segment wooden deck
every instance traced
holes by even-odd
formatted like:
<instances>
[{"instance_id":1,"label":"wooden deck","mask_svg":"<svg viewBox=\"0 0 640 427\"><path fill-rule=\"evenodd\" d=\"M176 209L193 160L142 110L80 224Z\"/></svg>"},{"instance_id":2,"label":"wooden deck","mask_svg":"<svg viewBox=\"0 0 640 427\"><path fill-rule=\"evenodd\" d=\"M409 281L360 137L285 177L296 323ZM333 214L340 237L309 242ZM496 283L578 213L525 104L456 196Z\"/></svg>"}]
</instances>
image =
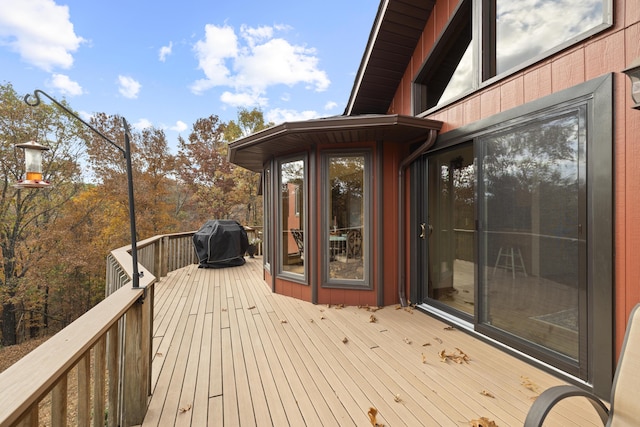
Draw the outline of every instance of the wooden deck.
<instances>
[{"instance_id":1,"label":"wooden deck","mask_svg":"<svg viewBox=\"0 0 640 427\"><path fill-rule=\"evenodd\" d=\"M262 260L256 257L241 267L222 269L199 269L194 265L174 272L156 285L153 351L153 392L143 426L370 426L369 408L377 408L377 424L388 426L466 426L484 416L499 426L521 426L532 401L541 391L561 381L495 348L418 311L390 306L375 311L364 308L315 305L273 293L262 279ZM597 416L586 402L576 399L561 404L545 425L576 426L599 425ZM468 362L441 361L439 352L451 355L468 355Z\"/></svg>"}]
</instances>

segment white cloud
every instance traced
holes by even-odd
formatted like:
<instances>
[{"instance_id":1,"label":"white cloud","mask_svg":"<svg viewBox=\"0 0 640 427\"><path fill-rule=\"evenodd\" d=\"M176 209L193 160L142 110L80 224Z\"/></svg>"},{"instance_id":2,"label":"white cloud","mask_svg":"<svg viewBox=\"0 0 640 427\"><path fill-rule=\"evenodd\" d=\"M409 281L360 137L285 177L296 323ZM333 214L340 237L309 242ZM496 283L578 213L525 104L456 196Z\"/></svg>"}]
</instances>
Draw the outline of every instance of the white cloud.
<instances>
[{"instance_id":1,"label":"white cloud","mask_svg":"<svg viewBox=\"0 0 640 427\"><path fill-rule=\"evenodd\" d=\"M133 127L139 130L143 130L144 129L153 127L153 125L151 121L145 118L140 118L137 122L133 124Z\"/></svg>"},{"instance_id":2,"label":"white cloud","mask_svg":"<svg viewBox=\"0 0 640 427\"><path fill-rule=\"evenodd\" d=\"M19 54L24 61L30 64L49 72L58 67L65 69L72 67L74 59L72 55L85 40L81 37L75 34L73 25L70 19L68 6L57 5L53 0L0 0L0 45L5 45Z\"/></svg>"},{"instance_id":3,"label":"white cloud","mask_svg":"<svg viewBox=\"0 0 640 427\"><path fill-rule=\"evenodd\" d=\"M199 64L198 68L204 72L206 78L196 81L191 87L192 91L197 94L216 86L229 84L230 69L225 65L227 59L236 57L238 53L237 38L233 28L227 26L219 27L208 24L205 27L205 39L197 41L194 47Z\"/></svg>"},{"instance_id":4,"label":"white cloud","mask_svg":"<svg viewBox=\"0 0 640 427\"><path fill-rule=\"evenodd\" d=\"M234 93L226 91L220 96L220 100L224 103L233 107L260 106L266 106L268 103L268 98L262 97L260 93L256 92L251 93L247 92Z\"/></svg>"},{"instance_id":5,"label":"white cloud","mask_svg":"<svg viewBox=\"0 0 640 427\"><path fill-rule=\"evenodd\" d=\"M119 75L118 78L119 89L119 93L126 98L133 99L137 98L138 95L141 88L141 84L137 81L131 77L127 76Z\"/></svg>"},{"instance_id":6,"label":"white cloud","mask_svg":"<svg viewBox=\"0 0 640 427\"><path fill-rule=\"evenodd\" d=\"M329 101L325 104L324 109L327 111L329 111L334 109L339 105L335 102L333 101Z\"/></svg>"},{"instance_id":7,"label":"white cloud","mask_svg":"<svg viewBox=\"0 0 640 427\"><path fill-rule=\"evenodd\" d=\"M181 132L185 131L188 127L187 124L182 121L178 120L175 125L169 128L169 129L177 132Z\"/></svg>"},{"instance_id":8,"label":"white cloud","mask_svg":"<svg viewBox=\"0 0 640 427\"><path fill-rule=\"evenodd\" d=\"M50 81L49 80L49 85L56 89L64 95L75 96L82 95L83 91L82 87L76 82L71 80L67 75L59 74L53 74Z\"/></svg>"},{"instance_id":9,"label":"white cloud","mask_svg":"<svg viewBox=\"0 0 640 427\"><path fill-rule=\"evenodd\" d=\"M325 91L331 83L324 71L320 69L316 49L295 45L282 38L275 37L275 32L289 30L287 26L264 26L255 28L242 25L238 36L233 28L226 25L219 27L210 24L205 27L205 38L197 42L194 47L200 68L204 71L205 78L198 80L192 84L191 90L198 94L218 86L230 88L221 97L222 101L233 106L263 106L267 104L266 92L269 87L281 84L291 86L303 83L308 90Z\"/></svg>"},{"instance_id":10,"label":"white cloud","mask_svg":"<svg viewBox=\"0 0 640 427\"><path fill-rule=\"evenodd\" d=\"M172 48L173 44L171 41L168 46L162 46L159 51L159 59L162 63L166 61L166 57L172 53Z\"/></svg>"},{"instance_id":11,"label":"white cloud","mask_svg":"<svg viewBox=\"0 0 640 427\"><path fill-rule=\"evenodd\" d=\"M309 110L300 112L295 110L283 109L276 108L269 111L265 113L265 118L267 122L272 122L275 124L279 124L285 122L302 121L321 117L317 112Z\"/></svg>"}]
</instances>

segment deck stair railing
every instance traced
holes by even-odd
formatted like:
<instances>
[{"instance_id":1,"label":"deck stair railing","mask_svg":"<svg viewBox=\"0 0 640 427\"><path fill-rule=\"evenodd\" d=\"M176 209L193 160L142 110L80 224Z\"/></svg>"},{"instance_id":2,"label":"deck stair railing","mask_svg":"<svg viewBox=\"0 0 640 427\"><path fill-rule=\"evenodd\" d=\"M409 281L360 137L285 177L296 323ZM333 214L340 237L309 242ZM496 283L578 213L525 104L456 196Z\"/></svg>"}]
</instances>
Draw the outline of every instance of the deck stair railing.
<instances>
[{"instance_id":1,"label":"deck stair railing","mask_svg":"<svg viewBox=\"0 0 640 427\"><path fill-rule=\"evenodd\" d=\"M111 426L131 426L140 424L144 417L151 388L151 367L153 304L154 284L169 272L197 262L191 241L192 232L188 232L154 237L137 243L139 269L142 274L139 289L133 289L130 284L133 267L129 246L114 250L108 255L106 273L106 296L103 301L0 374L0 426L39 426L46 418L52 426L76 425ZM77 380L77 393L69 393L69 382ZM75 419L69 419L69 408L75 408Z\"/></svg>"}]
</instances>

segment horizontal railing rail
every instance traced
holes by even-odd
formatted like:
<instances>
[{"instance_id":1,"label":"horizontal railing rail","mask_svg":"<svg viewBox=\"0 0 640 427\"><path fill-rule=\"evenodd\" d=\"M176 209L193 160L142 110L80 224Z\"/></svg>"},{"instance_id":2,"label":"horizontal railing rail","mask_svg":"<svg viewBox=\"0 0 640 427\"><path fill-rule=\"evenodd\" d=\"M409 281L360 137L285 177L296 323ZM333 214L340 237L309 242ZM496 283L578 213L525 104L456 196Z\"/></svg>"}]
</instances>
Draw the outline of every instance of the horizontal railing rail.
<instances>
[{"instance_id":1,"label":"horizontal railing rail","mask_svg":"<svg viewBox=\"0 0 640 427\"><path fill-rule=\"evenodd\" d=\"M50 426L67 425L70 407L77 407L77 418L68 423L76 425L111 426L130 426L142 423L151 389L151 348L154 283L170 272L198 261L191 240L193 232L157 236L137 243L140 278L140 288L131 288L133 269L129 246L114 250L107 256L105 299L75 321L0 374L0 426L35 426L41 424L40 420L50 418ZM77 377L77 392L72 397L68 390L71 379Z\"/></svg>"}]
</instances>

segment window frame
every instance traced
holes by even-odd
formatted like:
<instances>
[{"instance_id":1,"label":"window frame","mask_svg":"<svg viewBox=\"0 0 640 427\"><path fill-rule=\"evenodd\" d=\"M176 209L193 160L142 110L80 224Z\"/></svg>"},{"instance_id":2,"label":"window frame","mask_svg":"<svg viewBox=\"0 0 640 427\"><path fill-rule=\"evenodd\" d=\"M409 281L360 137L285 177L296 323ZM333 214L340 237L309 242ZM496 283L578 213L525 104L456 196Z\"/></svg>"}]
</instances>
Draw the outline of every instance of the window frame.
<instances>
[{"instance_id":1,"label":"window frame","mask_svg":"<svg viewBox=\"0 0 640 427\"><path fill-rule=\"evenodd\" d=\"M470 0L461 0L430 51L412 82L412 114L416 116L426 116L494 83L510 76L532 65L558 53L613 26L613 0L602 0L603 10L603 22L596 26L500 73L496 74L497 37L496 32L496 0L482 0L477 2ZM428 93L429 81L439 69L438 65L442 62L443 58L449 55L451 46L455 44L455 38L459 37L460 29L464 27L465 19L470 19L471 30L472 58L472 80L471 88L441 103L430 100ZM460 52L454 49L454 58ZM436 85L436 90L441 92L440 87Z\"/></svg>"},{"instance_id":2,"label":"window frame","mask_svg":"<svg viewBox=\"0 0 640 427\"><path fill-rule=\"evenodd\" d=\"M296 273L284 270L283 247L283 239L284 234L283 225L283 212L282 207L283 203L282 194L282 168L283 164L303 161L303 194L302 207L303 211L301 216L297 205L294 207L295 215L300 218L303 232L303 245L305 249L310 247L308 234L308 211L309 165L308 156L305 154L298 154L277 159L275 165L277 185L274 191L277 191L278 206L275 208L277 221L277 236L275 244L276 252L281 255L278 258L277 277L308 285L308 275L310 254L305 252L305 258L303 261L303 273Z\"/></svg>"},{"instance_id":3,"label":"window frame","mask_svg":"<svg viewBox=\"0 0 640 427\"><path fill-rule=\"evenodd\" d=\"M373 209L373 155L371 149L360 149L346 150L326 150L321 153L321 199L325 206L329 206L331 194L329 182L329 174L330 158L335 157L351 157L364 156L364 174L363 181L365 185L363 197L363 211L364 215L363 222L363 279L330 279L329 274L330 256L322 256L322 280L321 288L330 288L366 290L373 290L373 282L370 270L372 265L371 258L373 254L372 246L373 233L371 227L372 222L371 213ZM329 236L332 221L326 210L322 210L320 224L322 236ZM328 254L330 250L329 239L322 239L320 246L323 254Z\"/></svg>"},{"instance_id":4,"label":"window frame","mask_svg":"<svg viewBox=\"0 0 640 427\"><path fill-rule=\"evenodd\" d=\"M594 393L602 397L608 397L613 376L614 359L612 334L614 317L613 304L614 289L613 180L614 171L613 152L613 74L610 73L586 82L442 134L416 171L420 174L429 155L472 141L477 144L477 139L484 135L541 114L564 109L581 102L587 104L586 122L587 136L587 175L586 179L587 197L586 233L588 237L586 266L587 308L590 317L587 321L587 380L579 379L567 370L565 375L568 381L578 381L593 389ZM490 338L498 345L508 350L518 347L517 343L488 329L479 322L478 311L472 324L442 309L422 303L419 308L447 318L462 328ZM425 222L424 193L424 172L421 178L412 189L412 223ZM522 358L538 363L540 367L561 371L548 363L548 354L529 350L526 355L521 353ZM427 274L419 269L411 274L411 292L419 301L422 284ZM412 236L410 244L417 249L421 261L426 254L425 241ZM481 259L483 255L477 254L477 260Z\"/></svg>"}]
</instances>

